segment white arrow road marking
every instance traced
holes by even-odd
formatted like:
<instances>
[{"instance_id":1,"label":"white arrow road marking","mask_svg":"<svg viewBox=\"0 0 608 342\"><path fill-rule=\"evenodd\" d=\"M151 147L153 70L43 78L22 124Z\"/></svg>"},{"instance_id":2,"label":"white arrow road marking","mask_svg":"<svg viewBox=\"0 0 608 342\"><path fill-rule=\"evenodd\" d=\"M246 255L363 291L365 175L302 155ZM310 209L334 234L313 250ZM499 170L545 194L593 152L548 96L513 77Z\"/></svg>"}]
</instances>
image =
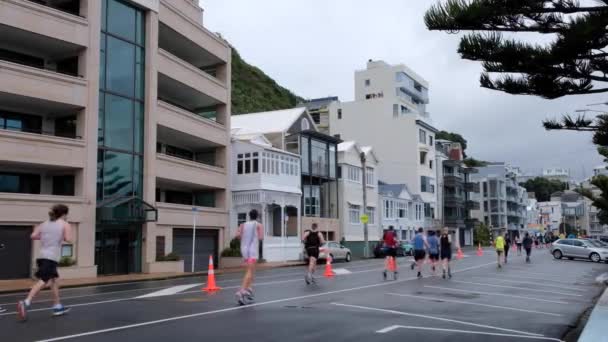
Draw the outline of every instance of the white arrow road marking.
<instances>
[{"instance_id":1,"label":"white arrow road marking","mask_svg":"<svg viewBox=\"0 0 608 342\"><path fill-rule=\"evenodd\" d=\"M204 284L200 283L196 283L198 284L192 284L175 286L158 291L147 294L140 296L134 298L138 299L156 297L173 295L192 288L195 287L201 286Z\"/></svg>"},{"instance_id":2,"label":"white arrow road marking","mask_svg":"<svg viewBox=\"0 0 608 342\"><path fill-rule=\"evenodd\" d=\"M338 268L333 270L336 275L342 275L351 274L352 272L347 269L343 268Z\"/></svg>"}]
</instances>

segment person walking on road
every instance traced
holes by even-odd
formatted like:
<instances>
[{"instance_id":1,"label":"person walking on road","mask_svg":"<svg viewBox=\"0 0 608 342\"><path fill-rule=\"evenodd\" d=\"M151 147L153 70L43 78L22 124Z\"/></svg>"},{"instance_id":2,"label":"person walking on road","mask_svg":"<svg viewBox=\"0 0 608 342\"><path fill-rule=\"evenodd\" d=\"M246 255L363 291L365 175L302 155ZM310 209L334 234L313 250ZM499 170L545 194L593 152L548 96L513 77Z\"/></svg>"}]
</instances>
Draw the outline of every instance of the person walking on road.
<instances>
[{"instance_id":1,"label":"person walking on road","mask_svg":"<svg viewBox=\"0 0 608 342\"><path fill-rule=\"evenodd\" d=\"M530 263L531 261L530 259L533 242L532 238L530 237L529 233L526 233L524 238L523 241L523 246L525 250L526 254L526 263Z\"/></svg>"},{"instance_id":2,"label":"person walking on road","mask_svg":"<svg viewBox=\"0 0 608 342\"><path fill-rule=\"evenodd\" d=\"M249 301L253 301L253 293L252 284L254 279L256 263L258 259L259 243L263 238L263 225L257 222L258 214L257 210L253 209L249 213L249 221L241 224L237 232L237 238L239 238L241 243L240 246L242 256L246 266L246 270L243 279L241 288L237 291L236 295L238 303L242 305L246 304Z\"/></svg>"},{"instance_id":3,"label":"person walking on road","mask_svg":"<svg viewBox=\"0 0 608 342\"><path fill-rule=\"evenodd\" d=\"M505 248L505 240L502 234L499 234L496 239L495 242L495 247L497 255L497 266L498 268L502 268L502 255L504 254Z\"/></svg>"},{"instance_id":4,"label":"person walking on road","mask_svg":"<svg viewBox=\"0 0 608 342\"><path fill-rule=\"evenodd\" d=\"M440 246L440 242L436 235L435 231L432 230L428 232L428 236L429 235L427 239L428 245L429 258L431 262L432 272L433 276L437 275L436 274L436 266L439 260Z\"/></svg>"},{"instance_id":5,"label":"person walking on road","mask_svg":"<svg viewBox=\"0 0 608 342\"><path fill-rule=\"evenodd\" d=\"M440 239L440 250L442 263L443 273L443 279L446 279L446 270L447 272L447 276L451 279L452 277L450 265L452 255L451 238L447 227L443 229Z\"/></svg>"},{"instance_id":6,"label":"person walking on road","mask_svg":"<svg viewBox=\"0 0 608 342\"><path fill-rule=\"evenodd\" d=\"M393 226L389 226L389 230L384 233L383 240L383 246L385 249L385 268L383 272L383 277L386 281L388 272L392 271L396 280L397 276L397 265L396 261L397 251L397 243L396 234ZM391 261L392 261L395 268L391 269L390 265Z\"/></svg>"},{"instance_id":7,"label":"person walking on road","mask_svg":"<svg viewBox=\"0 0 608 342\"><path fill-rule=\"evenodd\" d=\"M309 230L305 232L303 239L304 244L308 258L308 265L307 272L305 276L305 280L308 285L315 282L314 274L316 269L317 261L319 256L320 248L325 242L324 238L321 232L317 231L318 226L314 222L311 227L312 230Z\"/></svg>"},{"instance_id":8,"label":"person walking on road","mask_svg":"<svg viewBox=\"0 0 608 342\"><path fill-rule=\"evenodd\" d=\"M504 264L507 264L509 251L512 245L512 241L508 233L506 234L505 235L505 239Z\"/></svg>"},{"instance_id":9,"label":"person walking on road","mask_svg":"<svg viewBox=\"0 0 608 342\"><path fill-rule=\"evenodd\" d=\"M37 267L37 271L35 275L38 280L33 286L25 300L17 302L17 315L19 320L23 321L27 320L28 310L33 300L40 291L47 286L51 288L53 296L53 315L58 316L66 314L70 309L63 306L60 301L57 266L61 255L61 249L63 242L69 243L73 243L72 230L70 225L67 221L68 207L62 204L57 204L52 207L49 213L49 219L36 227L31 235L31 240L40 240L40 248L39 257L36 261Z\"/></svg>"},{"instance_id":10,"label":"person walking on road","mask_svg":"<svg viewBox=\"0 0 608 342\"><path fill-rule=\"evenodd\" d=\"M521 256L522 252L522 239L518 231L517 234L515 238L515 242L517 247L517 255L520 256Z\"/></svg>"},{"instance_id":11,"label":"person walking on road","mask_svg":"<svg viewBox=\"0 0 608 342\"><path fill-rule=\"evenodd\" d=\"M428 247L428 243L424 234L424 230L421 226L418 231L413 240L414 244L414 258L415 262L411 265L412 271L416 265L417 269L417 277L422 279L422 266L424 262L426 255L426 250Z\"/></svg>"}]
</instances>

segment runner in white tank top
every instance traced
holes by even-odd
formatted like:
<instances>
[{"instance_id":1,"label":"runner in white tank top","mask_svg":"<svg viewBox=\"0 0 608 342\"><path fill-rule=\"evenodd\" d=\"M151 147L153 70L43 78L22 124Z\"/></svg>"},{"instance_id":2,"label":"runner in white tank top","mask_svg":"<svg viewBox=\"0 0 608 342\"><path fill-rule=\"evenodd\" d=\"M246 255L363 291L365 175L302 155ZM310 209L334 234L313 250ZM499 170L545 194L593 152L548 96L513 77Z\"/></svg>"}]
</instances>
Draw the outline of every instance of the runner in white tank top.
<instances>
[{"instance_id":1,"label":"runner in white tank top","mask_svg":"<svg viewBox=\"0 0 608 342\"><path fill-rule=\"evenodd\" d=\"M259 255L259 241L263 239L263 226L256 221L258 217L258 212L254 209L249 212L250 220L240 226L237 232L237 238L239 238L241 242L241 253L247 268L243 280L241 289L236 294L237 300L240 305L244 305L253 300L253 295L252 284L255 272L255 268Z\"/></svg>"},{"instance_id":2,"label":"runner in white tank top","mask_svg":"<svg viewBox=\"0 0 608 342\"><path fill-rule=\"evenodd\" d=\"M47 286L51 287L54 299L53 314L55 316L63 315L69 311L69 309L60 304L57 266L61 255L61 249L63 242L73 243L71 227L66 220L69 208L63 204L54 205L49 213L49 219L36 227L31 235L31 240L40 240L40 247L39 258L36 260L38 269L35 275L39 279L30 291L26 299L18 302L17 307L17 314L19 319L23 321L27 320L27 312L31 303L34 298L43 288Z\"/></svg>"}]
</instances>

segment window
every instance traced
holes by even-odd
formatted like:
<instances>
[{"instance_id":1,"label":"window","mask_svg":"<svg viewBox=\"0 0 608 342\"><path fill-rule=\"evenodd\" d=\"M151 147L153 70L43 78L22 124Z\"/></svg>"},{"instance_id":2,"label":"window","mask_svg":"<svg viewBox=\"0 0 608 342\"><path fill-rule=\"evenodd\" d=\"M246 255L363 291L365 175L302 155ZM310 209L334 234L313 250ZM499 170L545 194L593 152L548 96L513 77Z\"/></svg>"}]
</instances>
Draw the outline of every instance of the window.
<instances>
[{"instance_id":1,"label":"window","mask_svg":"<svg viewBox=\"0 0 608 342\"><path fill-rule=\"evenodd\" d=\"M329 177L332 178L336 178L336 168L337 170L336 161L336 145L330 142L329 147Z\"/></svg>"},{"instance_id":2,"label":"window","mask_svg":"<svg viewBox=\"0 0 608 342\"><path fill-rule=\"evenodd\" d=\"M419 129L419 142L423 144L426 144L427 140L427 134L425 130L421 129Z\"/></svg>"},{"instance_id":3,"label":"window","mask_svg":"<svg viewBox=\"0 0 608 342\"><path fill-rule=\"evenodd\" d=\"M366 87L371 85L371 80L370 79L366 79L365 81L365 85Z\"/></svg>"},{"instance_id":4,"label":"window","mask_svg":"<svg viewBox=\"0 0 608 342\"><path fill-rule=\"evenodd\" d=\"M337 111L338 117L338 119L342 119L342 110L340 107Z\"/></svg>"},{"instance_id":5,"label":"window","mask_svg":"<svg viewBox=\"0 0 608 342\"><path fill-rule=\"evenodd\" d=\"M159 259L165 256L165 236L156 236L156 249L155 247L156 253L156 260L161 260Z\"/></svg>"},{"instance_id":6,"label":"window","mask_svg":"<svg viewBox=\"0 0 608 342\"><path fill-rule=\"evenodd\" d=\"M361 214L360 213L360 208L362 208L358 205L354 205L349 203L348 207L349 209L349 222L352 224L359 224L360 222L360 218Z\"/></svg>"},{"instance_id":7,"label":"window","mask_svg":"<svg viewBox=\"0 0 608 342\"><path fill-rule=\"evenodd\" d=\"M390 212L389 201L387 200L383 200L384 216L385 219L390 218Z\"/></svg>"},{"instance_id":8,"label":"window","mask_svg":"<svg viewBox=\"0 0 608 342\"><path fill-rule=\"evenodd\" d=\"M364 97L367 99L371 99L373 97L369 94L368 94Z\"/></svg>"},{"instance_id":9,"label":"window","mask_svg":"<svg viewBox=\"0 0 608 342\"><path fill-rule=\"evenodd\" d=\"M397 214L398 218L406 218L407 216L407 204L402 202L398 202L397 205Z\"/></svg>"},{"instance_id":10,"label":"window","mask_svg":"<svg viewBox=\"0 0 608 342\"><path fill-rule=\"evenodd\" d=\"M432 218L433 216L433 210L430 204L431 203L424 203L424 214L426 218Z\"/></svg>"},{"instance_id":11,"label":"window","mask_svg":"<svg viewBox=\"0 0 608 342\"><path fill-rule=\"evenodd\" d=\"M301 130L304 131L309 130L310 128L310 124L307 119L302 119L301 122Z\"/></svg>"},{"instance_id":12,"label":"window","mask_svg":"<svg viewBox=\"0 0 608 342\"><path fill-rule=\"evenodd\" d=\"M304 185L303 188L304 193L305 215L309 217L320 217L320 208L321 190L319 186L311 185Z\"/></svg>"},{"instance_id":13,"label":"window","mask_svg":"<svg viewBox=\"0 0 608 342\"><path fill-rule=\"evenodd\" d=\"M429 145L432 146L433 146L433 138L434 140L433 136L429 136Z\"/></svg>"},{"instance_id":14,"label":"window","mask_svg":"<svg viewBox=\"0 0 608 342\"><path fill-rule=\"evenodd\" d=\"M76 134L77 122L76 115L67 117L55 119L55 135L60 137L71 138L76 138Z\"/></svg>"},{"instance_id":15,"label":"window","mask_svg":"<svg viewBox=\"0 0 608 342\"><path fill-rule=\"evenodd\" d=\"M0 172L0 192L15 193L40 194L41 184L41 179L39 175L33 174L16 173Z\"/></svg>"},{"instance_id":16,"label":"window","mask_svg":"<svg viewBox=\"0 0 608 342\"><path fill-rule=\"evenodd\" d=\"M310 170L309 155L309 140L308 138L303 136L300 140L301 164L302 173L305 174L309 174Z\"/></svg>"},{"instance_id":17,"label":"window","mask_svg":"<svg viewBox=\"0 0 608 342\"><path fill-rule=\"evenodd\" d=\"M433 160L431 160L430 159L429 164L430 169L433 169Z\"/></svg>"},{"instance_id":18,"label":"window","mask_svg":"<svg viewBox=\"0 0 608 342\"><path fill-rule=\"evenodd\" d=\"M348 168L348 180L359 183L361 180L361 169L357 167L353 166L347 166Z\"/></svg>"},{"instance_id":19,"label":"window","mask_svg":"<svg viewBox=\"0 0 608 342\"><path fill-rule=\"evenodd\" d=\"M427 152L423 151L420 151L420 163L421 165L425 165L426 164L426 160Z\"/></svg>"},{"instance_id":20,"label":"window","mask_svg":"<svg viewBox=\"0 0 608 342\"><path fill-rule=\"evenodd\" d=\"M316 124L320 124L320 113L318 112L311 112L310 114L312 118L314 123Z\"/></svg>"},{"instance_id":21,"label":"window","mask_svg":"<svg viewBox=\"0 0 608 342\"><path fill-rule=\"evenodd\" d=\"M237 154L237 174L242 174L259 173L259 152L252 152L254 153Z\"/></svg>"},{"instance_id":22,"label":"window","mask_svg":"<svg viewBox=\"0 0 608 342\"><path fill-rule=\"evenodd\" d=\"M53 176L53 186L52 193L53 195L68 196L74 196L75 192L75 177L72 175L66 175L62 176Z\"/></svg>"},{"instance_id":23,"label":"window","mask_svg":"<svg viewBox=\"0 0 608 342\"><path fill-rule=\"evenodd\" d=\"M0 111L0 129L4 129L8 130L17 131L40 134L42 133L42 118L38 116L29 115L23 114L4 111Z\"/></svg>"},{"instance_id":24,"label":"window","mask_svg":"<svg viewBox=\"0 0 608 342\"><path fill-rule=\"evenodd\" d=\"M326 142L315 140L311 140L311 154L312 174L320 176L328 176L328 147ZM335 158L335 152L334 155Z\"/></svg>"},{"instance_id":25,"label":"window","mask_svg":"<svg viewBox=\"0 0 608 342\"><path fill-rule=\"evenodd\" d=\"M247 213L238 213L237 216L237 226L239 226L247 221Z\"/></svg>"},{"instance_id":26,"label":"window","mask_svg":"<svg viewBox=\"0 0 608 342\"><path fill-rule=\"evenodd\" d=\"M401 105L400 108L401 115L402 114L406 114L410 112L410 109L405 106Z\"/></svg>"},{"instance_id":27,"label":"window","mask_svg":"<svg viewBox=\"0 0 608 342\"><path fill-rule=\"evenodd\" d=\"M375 224L375 208L373 207L367 207L368 223L369 224Z\"/></svg>"},{"instance_id":28,"label":"window","mask_svg":"<svg viewBox=\"0 0 608 342\"><path fill-rule=\"evenodd\" d=\"M422 204L416 204L416 210L415 217L417 221L421 221L422 219L422 211L423 207Z\"/></svg>"},{"instance_id":29,"label":"window","mask_svg":"<svg viewBox=\"0 0 608 342\"><path fill-rule=\"evenodd\" d=\"M421 176L420 180L421 182L421 192L435 193L434 192L434 184L432 184L433 180L432 178L425 176Z\"/></svg>"},{"instance_id":30,"label":"window","mask_svg":"<svg viewBox=\"0 0 608 342\"><path fill-rule=\"evenodd\" d=\"M199 192L195 192L193 195L194 199L194 205L198 206L207 207L216 207L216 192L214 191L203 191Z\"/></svg>"},{"instance_id":31,"label":"window","mask_svg":"<svg viewBox=\"0 0 608 342\"><path fill-rule=\"evenodd\" d=\"M367 167L366 170L366 182L367 186L372 187L376 186L375 185L374 170L375 169Z\"/></svg>"}]
</instances>

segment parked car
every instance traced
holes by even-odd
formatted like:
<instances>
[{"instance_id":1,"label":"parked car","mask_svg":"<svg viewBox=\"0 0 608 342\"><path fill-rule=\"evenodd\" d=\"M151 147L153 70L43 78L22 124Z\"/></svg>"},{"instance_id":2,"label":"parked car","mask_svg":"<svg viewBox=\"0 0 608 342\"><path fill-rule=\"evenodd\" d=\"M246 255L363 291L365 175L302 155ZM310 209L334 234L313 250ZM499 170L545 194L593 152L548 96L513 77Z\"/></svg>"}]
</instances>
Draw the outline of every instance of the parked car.
<instances>
[{"instance_id":1,"label":"parked car","mask_svg":"<svg viewBox=\"0 0 608 342\"><path fill-rule=\"evenodd\" d=\"M397 256L400 256L413 255L413 245L412 245L408 242L402 242L398 245L397 250ZM385 257L385 253L386 251L384 247L382 242L380 242L374 247L374 251L373 251L375 259L376 258L381 258Z\"/></svg>"},{"instance_id":2,"label":"parked car","mask_svg":"<svg viewBox=\"0 0 608 342\"><path fill-rule=\"evenodd\" d=\"M598 243L593 241L582 239L572 239L568 238L566 239L560 239L553 243L551 248L551 252L555 259L560 259L566 257L571 260L575 258L588 259L595 262L599 262L604 261L608 264L608 247L603 247Z\"/></svg>"},{"instance_id":3,"label":"parked car","mask_svg":"<svg viewBox=\"0 0 608 342\"><path fill-rule=\"evenodd\" d=\"M352 258L352 254L350 249L342 245L337 242L332 241L328 241L320 247L319 260L326 260L327 256L327 250L333 261L336 260L345 260L346 262L350 262ZM305 248L304 250L304 259L308 259L307 253Z\"/></svg>"}]
</instances>

